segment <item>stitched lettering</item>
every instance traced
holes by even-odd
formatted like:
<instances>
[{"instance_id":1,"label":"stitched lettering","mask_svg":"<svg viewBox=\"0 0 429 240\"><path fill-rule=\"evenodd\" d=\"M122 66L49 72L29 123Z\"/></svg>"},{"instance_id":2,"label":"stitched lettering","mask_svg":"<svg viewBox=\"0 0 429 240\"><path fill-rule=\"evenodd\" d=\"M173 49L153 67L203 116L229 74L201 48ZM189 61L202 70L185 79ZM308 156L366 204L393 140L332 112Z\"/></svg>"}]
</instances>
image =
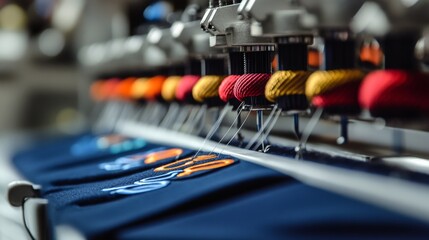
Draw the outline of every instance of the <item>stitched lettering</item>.
<instances>
[{"instance_id":1,"label":"stitched lettering","mask_svg":"<svg viewBox=\"0 0 429 240\"><path fill-rule=\"evenodd\" d=\"M213 169L225 167L234 163L234 160L230 159L223 159L221 160L217 160L212 162L208 162L192 166L187 168L183 170L184 171L176 176L178 177L182 177L189 176L196 172L207 170L211 170Z\"/></svg>"},{"instance_id":2,"label":"stitched lettering","mask_svg":"<svg viewBox=\"0 0 429 240\"><path fill-rule=\"evenodd\" d=\"M163 171L169 171L178 169L192 165L196 163L196 162L203 161L207 160L214 159L218 156L214 154L210 154L212 155L204 155L193 157L191 157L176 161L175 162L164 165L153 170L156 172Z\"/></svg>"}]
</instances>

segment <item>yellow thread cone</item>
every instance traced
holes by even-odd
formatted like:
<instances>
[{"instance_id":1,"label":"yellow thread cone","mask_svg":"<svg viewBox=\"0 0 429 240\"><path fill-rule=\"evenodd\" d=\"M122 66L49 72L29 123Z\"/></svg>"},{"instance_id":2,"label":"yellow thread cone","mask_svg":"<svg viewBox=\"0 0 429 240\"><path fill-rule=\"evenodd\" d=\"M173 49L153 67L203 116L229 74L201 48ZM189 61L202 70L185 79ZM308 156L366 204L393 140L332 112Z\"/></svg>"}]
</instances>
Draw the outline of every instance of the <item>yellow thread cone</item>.
<instances>
[{"instance_id":1,"label":"yellow thread cone","mask_svg":"<svg viewBox=\"0 0 429 240\"><path fill-rule=\"evenodd\" d=\"M148 78L138 78L134 83L132 86L131 94L133 99L139 100L137 99L142 99L146 92L148 88L147 82Z\"/></svg>"},{"instance_id":2,"label":"yellow thread cone","mask_svg":"<svg viewBox=\"0 0 429 240\"><path fill-rule=\"evenodd\" d=\"M272 102L275 102L277 98L288 95L294 95L305 94L305 88L306 82L311 73L306 71L279 71L274 73L268 82L265 88L265 95L268 100Z\"/></svg>"},{"instance_id":3,"label":"yellow thread cone","mask_svg":"<svg viewBox=\"0 0 429 240\"><path fill-rule=\"evenodd\" d=\"M161 94L164 100L168 102L174 101L176 99L175 94L176 96L176 90L179 84L182 77L178 76L169 76L165 81L163 85Z\"/></svg>"},{"instance_id":4,"label":"yellow thread cone","mask_svg":"<svg viewBox=\"0 0 429 240\"><path fill-rule=\"evenodd\" d=\"M224 76L215 76L211 75L209 76L205 76L200 79L196 84L193 89L192 93L195 100L199 102L203 102L207 99L219 96L219 94L218 90L220 85L224 78Z\"/></svg>"},{"instance_id":5,"label":"yellow thread cone","mask_svg":"<svg viewBox=\"0 0 429 240\"><path fill-rule=\"evenodd\" d=\"M321 71L317 71L310 75L307 81L306 85L306 89L305 93L308 99L312 99L315 96L325 93L345 84L360 81L364 78L365 74L363 71L359 70L349 69L351 70L337 70Z\"/></svg>"}]
</instances>

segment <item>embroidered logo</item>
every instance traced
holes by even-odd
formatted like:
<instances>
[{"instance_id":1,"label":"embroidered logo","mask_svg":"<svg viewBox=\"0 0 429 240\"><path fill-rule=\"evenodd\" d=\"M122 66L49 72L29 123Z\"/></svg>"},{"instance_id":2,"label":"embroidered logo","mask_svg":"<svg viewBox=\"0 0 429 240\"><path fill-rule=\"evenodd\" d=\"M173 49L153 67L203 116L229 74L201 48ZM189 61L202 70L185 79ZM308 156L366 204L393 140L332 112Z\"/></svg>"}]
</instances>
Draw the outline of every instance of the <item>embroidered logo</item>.
<instances>
[{"instance_id":1,"label":"embroidered logo","mask_svg":"<svg viewBox=\"0 0 429 240\"><path fill-rule=\"evenodd\" d=\"M141 139L132 138L116 134L110 134L96 137L94 136L88 136L84 137L74 144L71 148L71 153L75 156L81 156L90 154L104 151L108 151L113 154L116 154L127 151L134 150L144 147L147 143Z\"/></svg>"},{"instance_id":2,"label":"embroidered logo","mask_svg":"<svg viewBox=\"0 0 429 240\"><path fill-rule=\"evenodd\" d=\"M107 171L111 171L126 170L142 166L143 165L151 164L168 159L173 158L174 161L184 153L184 149L176 148L168 149L164 147L160 147L149 151L138 154L133 155L119 158L114 161L100 164L99 168Z\"/></svg>"},{"instance_id":3,"label":"embroidered logo","mask_svg":"<svg viewBox=\"0 0 429 240\"><path fill-rule=\"evenodd\" d=\"M209 155L202 155L183 159L164 165L153 170L154 173L162 173L162 174L145 178L135 182L132 184L103 189L102 191L109 192L112 194L118 194L127 195L144 193L164 188L169 185L173 181L179 179L183 179L187 177L191 177L201 173L223 168L233 164L236 160L225 158L227 159L219 158L217 155L211 154Z\"/></svg>"}]
</instances>

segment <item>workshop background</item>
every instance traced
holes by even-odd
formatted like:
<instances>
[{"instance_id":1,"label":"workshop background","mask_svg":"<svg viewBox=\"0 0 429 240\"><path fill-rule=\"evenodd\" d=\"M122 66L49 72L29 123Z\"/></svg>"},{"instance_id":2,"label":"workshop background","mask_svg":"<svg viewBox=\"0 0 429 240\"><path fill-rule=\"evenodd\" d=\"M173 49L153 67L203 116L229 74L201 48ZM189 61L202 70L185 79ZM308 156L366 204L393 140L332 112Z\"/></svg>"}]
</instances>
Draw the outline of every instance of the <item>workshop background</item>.
<instances>
[{"instance_id":1,"label":"workshop background","mask_svg":"<svg viewBox=\"0 0 429 240\"><path fill-rule=\"evenodd\" d=\"M70 124L78 128L84 117L80 111L83 106L82 100L87 98L79 98L79 94L87 93L86 89L79 89L84 77L78 53L82 47L95 43L105 42L112 39L147 33L152 23L159 26L162 21L174 20L175 16L171 16L174 9L183 8L187 1L161 1L155 5L150 5L157 1L124 0L1 0L0 6L0 132L8 132L17 130L30 129L54 128L60 131L72 131Z\"/></svg>"}]
</instances>

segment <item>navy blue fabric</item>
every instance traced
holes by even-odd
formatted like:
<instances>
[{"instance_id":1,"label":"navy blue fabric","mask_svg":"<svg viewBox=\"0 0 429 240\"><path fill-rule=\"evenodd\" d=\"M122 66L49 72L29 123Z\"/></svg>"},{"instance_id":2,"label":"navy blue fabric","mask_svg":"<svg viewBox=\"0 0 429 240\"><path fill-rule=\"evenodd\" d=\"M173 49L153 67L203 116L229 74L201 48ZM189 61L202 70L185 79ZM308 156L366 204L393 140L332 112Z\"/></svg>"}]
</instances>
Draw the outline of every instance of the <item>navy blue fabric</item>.
<instances>
[{"instance_id":1,"label":"navy blue fabric","mask_svg":"<svg viewBox=\"0 0 429 240\"><path fill-rule=\"evenodd\" d=\"M68 152L73 144L80 139L92 136L95 136L90 133L83 133L78 135L66 136L62 136L50 138L44 141L37 141L33 142L29 145L17 150L13 157L17 161L28 161L27 158L44 158L48 157L57 156L64 152Z\"/></svg>"},{"instance_id":2,"label":"navy blue fabric","mask_svg":"<svg viewBox=\"0 0 429 240\"><path fill-rule=\"evenodd\" d=\"M114 156L97 161L88 161L88 163L80 164L76 166L43 172L38 178L38 183L44 185L44 191L59 188L71 188L78 184L89 183L96 181L110 179L130 175L133 173L140 172L157 167L182 158L189 157L195 153L195 151L181 148L183 152L181 155L160 160L154 163L149 164L145 164L144 161L134 161L133 164L125 165L121 168L120 164L121 160L133 158L133 156L144 155L155 152L172 149L171 147L158 147L149 143L145 148L133 154L119 157ZM116 166L118 168L111 169Z\"/></svg>"},{"instance_id":3,"label":"navy blue fabric","mask_svg":"<svg viewBox=\"0 0 429 240\"><path fill-rule=\"evenodd\" d=\"M15 155L14 162L20 172L33 182L42 185L42 196L48 199L53 224L70 224L80 231L89 239L342 239L406 238L411 239L425 239L429 234L428 226L416 220L367 204L308 186L278 172L224 155L215 158L184 166L178 170L154 171L157 167L174 162L176 158L165 159L151 164L118 165L123 157L148 151L159 151L173 146L162 146L137 140L136 146L117 149L100 149L97 144L98 135L84 134L74 138L60 139L47 145L43 143ZM334 166L385 175L395 174L398 170L375 164L361 163L342 158L311 152L304 152L304 159ZM189 176L179 177L184 172L184 168L225 158L234 160L234 163L222 168L200 171ZM293 148L272 147L271 154L295 157ZM194 151L184 149L185 153L181 157L192 156ZM419 175L419 179L428 179L428 177Z\"/></svg>"},{"instance_id":4,"label":"navy blue fabric","mask_svg":"<svg viewBox=\"0 0 429 240\"><path fill-rule=\"evenodd\" d=\"M57 171L63 168L69 168L73 166L77 166L91 162L103 161L104 158L120 157L134 153L146 149L148 150L153 148L160 147L160 145L150 144L143 140L134 138L124 137L125 140L120 144L110 146L105 148L101 148L97 146L97 140L108 135L101 135L85 134L74 137L76 138L59 139L58 142L49 145L41 144L37 144L31 148L17 153L12 157L12 161L15 166L26 178L35 183L39 183L43 182L44 174L51 171Z\"/></svg>"},{"instance_id":5,"label":"navy blue fabric","mask_svg":"<svg viewBox=\"0 0 429 240\"><path fill-rule=\"evenodd\" d=\"M121 230L117 235L110 232L109 239L121 239L125 240L140 239L242 239L375 239L426 239L429 235L429 226L419 221L402 216L383 209L305 185L298 182L293 182L286 185L278 186L241 197L232 201L221 203L199 211L189 212L168 219L160 218L152 222L137 223Z\"/></svg>"},{"instance_id":6,"label":"navy blue fabric","mask_svg":"<svg viewBox=\"0 0 429 240\"><path fill-rule=\"evenodd\" d=\"M174 180L166 187L153 191L132 195L119 195L101 191L106 188L130 184L143 178L149 177L150 173L136 174L126 178L100 182L70 190L50 193L45 196L56 210L54 218L56 222L73 225L90 238L100 236L108 230L118 230L122 227L137 221L147 220L158 215L164 214L174 216L176 212L185 209L194 210L206 205L210 202L224 201L245 195L246 193L277 184L294 181L283 174L249 163L241 161L227 167L206 172L201 175L191 177L184 179Z\"/></svg>"}]
</instances>

